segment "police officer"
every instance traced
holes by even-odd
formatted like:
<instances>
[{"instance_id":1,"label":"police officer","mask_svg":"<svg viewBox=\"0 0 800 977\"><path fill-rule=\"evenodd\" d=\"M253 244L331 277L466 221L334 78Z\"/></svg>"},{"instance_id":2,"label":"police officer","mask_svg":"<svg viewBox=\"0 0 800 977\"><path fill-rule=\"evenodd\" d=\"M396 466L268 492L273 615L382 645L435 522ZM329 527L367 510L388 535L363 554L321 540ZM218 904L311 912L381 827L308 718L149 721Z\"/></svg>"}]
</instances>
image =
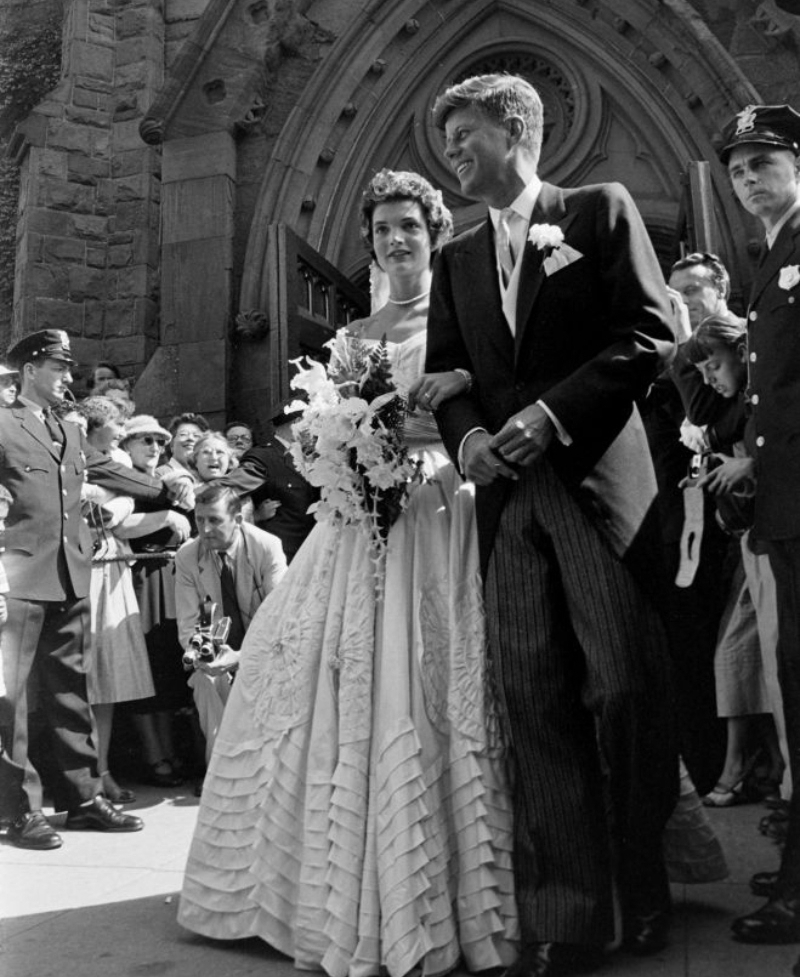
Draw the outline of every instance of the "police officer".
<instances>
[{"instance_id":1,"label":"police officer","mask_svg":"<svg viewBox=\"0 0 800 977\"><path fill-rule=\"evenodd\" d=\"M755 277L747 310L749 391L752 410L749 433L757 473L754 534L766 544L777 587L779 635L778 644L779 678L783 697L793 788L787 840L769 901L757 911L733 921L734 937L750 944L800 942L800 587L800 416L800 130L800 114L787 105L750 105L736 115L725 131L720 158L727 167L733 190L745 210L759 219L767 236Z\"/></svg>"},{"instance_id":2,"label":"police officer","mask_svg":"<svg viewBox=\"0 0 800 977\"><path fill-rule=\"evenodd\" d=\"M67 333L50 328L26 336L8 351L8 361L20 374L20 392L15 404L0 412L0 481L13 495L6 528L4 563L9 582L8 619L3 636L4 671L12 733L8 749L14 774L8 787L17 811L6 837L16 847L44 850L60 847L62 841L42 813L42 784L28 757L29 693L35 687L38 706L50 733L59 794L67 811L66 828L114 831L138 831L144 826L140 818L119 812L102 796L84 670L84 649L89 637L89 585L92 547L89 532L79 510L86 463L80 428L57 417L51 409L63 399L71 379L73 360Z\"/></svg>"}]
</instances>

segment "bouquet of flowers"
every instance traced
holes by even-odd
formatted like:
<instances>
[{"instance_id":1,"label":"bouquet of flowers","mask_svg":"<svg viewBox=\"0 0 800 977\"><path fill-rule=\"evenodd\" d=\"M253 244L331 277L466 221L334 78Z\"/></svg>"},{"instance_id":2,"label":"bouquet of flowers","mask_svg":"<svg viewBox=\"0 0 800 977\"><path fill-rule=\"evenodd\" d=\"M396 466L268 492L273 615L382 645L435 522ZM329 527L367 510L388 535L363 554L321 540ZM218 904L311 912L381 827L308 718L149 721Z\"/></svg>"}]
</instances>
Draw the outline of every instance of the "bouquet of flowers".
<instances>
[{"instance_id":1,"label":"bouquet of flowers","mask_svg":"<svg viewBox=\"0 0 800 977\"><path fill-rule=\"evenodd\" d=\"M318 520L340 519L346 524L360 525L369 534L377 561L384 555L389 529L406 506L411 485L422 480L421 466L410 457L402 435L408 404L394 386L385 340L371 346L341 327L326 345L331 351L328 366L306 358L293 361L299 372L290 380L293 389L305 391L309 402L296 400L286 408L287 413L302 411L302 417L292 425L294 440L289 447L295 467L313 485L321 489L321 499L312 508Z\"/></svg>"}]
</instances>

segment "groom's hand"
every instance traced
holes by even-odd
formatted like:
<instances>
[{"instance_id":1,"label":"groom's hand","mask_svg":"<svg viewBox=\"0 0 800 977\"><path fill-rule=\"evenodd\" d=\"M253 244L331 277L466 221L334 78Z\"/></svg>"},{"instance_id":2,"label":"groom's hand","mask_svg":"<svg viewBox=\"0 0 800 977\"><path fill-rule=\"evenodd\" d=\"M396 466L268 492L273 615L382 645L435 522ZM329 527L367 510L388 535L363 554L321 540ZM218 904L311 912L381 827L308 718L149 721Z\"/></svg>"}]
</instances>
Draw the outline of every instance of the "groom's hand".
<instances>
[{"instance_id":1,"label":"groom's hand","mask_svg":"<svg viewBox=\"0 0 800 977\"><path fill-rule=\"evenodd\" d=\"M515 466L527 467L535 463L547 450L556 432L554 424L542 407L537 404L532 404L510 418L499 432L491 438L490 447L506 463Z\"/></svg>"},{"instance_id":2,"label":"groom's hand","mask_svg":"<svg viewBox=\"0 0 800 977\"><path fill-rule=\"evenodd\" d=\"M491 447L492 438L485 430L477 430L468 435L463 447L463 466L465 478L477 485L484 486L491 484L499 477L506 477L514 480L518 477L513 467L509 466Z\"/></svg>"}]
</instances>

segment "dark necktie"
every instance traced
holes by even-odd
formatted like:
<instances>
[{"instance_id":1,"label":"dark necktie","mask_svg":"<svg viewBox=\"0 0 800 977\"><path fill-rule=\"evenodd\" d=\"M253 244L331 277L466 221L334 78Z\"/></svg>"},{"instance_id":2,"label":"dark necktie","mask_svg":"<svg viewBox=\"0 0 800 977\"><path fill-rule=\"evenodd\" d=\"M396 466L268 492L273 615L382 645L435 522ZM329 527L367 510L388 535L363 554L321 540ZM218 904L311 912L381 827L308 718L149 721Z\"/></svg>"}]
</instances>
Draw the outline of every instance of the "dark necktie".
<instances>
[{"instance_id":1,"label":"dark necktie","mask_svg":"<svg viewBox=\"0 0 800 977\"><path fill-rule=\"evenodd\" d=\"M219 555L221 563L220 576L222 599L222 607L223 615L229 617L231 622L227 643L233 650L239 650L243 641L245 630L238 602L234 578L228 555L221 551Z\"/></svg>"},{"instance_id":2,"label":"dark necktie","mask_svg":"<svg viewBox=\"0 0 800 977\"><path fill-rule=\"evenodd\" d=\"M64 442L64 434L59 421L57 417L51 409L47 409L43 411L44 423L51 438L55 446L61 447Z\"/></svg>"}]
</instances>

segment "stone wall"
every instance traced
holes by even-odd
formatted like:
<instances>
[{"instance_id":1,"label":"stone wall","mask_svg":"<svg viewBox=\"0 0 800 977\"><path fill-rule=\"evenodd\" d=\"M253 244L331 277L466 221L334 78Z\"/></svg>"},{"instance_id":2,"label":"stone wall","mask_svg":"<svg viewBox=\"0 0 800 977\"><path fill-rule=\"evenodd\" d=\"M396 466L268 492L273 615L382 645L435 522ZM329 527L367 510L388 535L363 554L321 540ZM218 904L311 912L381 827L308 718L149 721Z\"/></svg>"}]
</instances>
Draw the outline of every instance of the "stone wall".
<instances>
[{"instance_id":1,"label":"stone wall","mask_svg":"<svg viewBox=\"0 0 800 977\"><path fill-rule=\"evenodd\" d=\"M87 365L100 357L117 363L126 375L137 374L158 341L160 163L157 151L144 145L138 134L138 122L163 81L164 27L162 4L149 0L72 0L65 4L62 81L18 128L11 146L21 168L20 216L18 231L13 337L50 326L67 329L74 337L78 358Z\"/></svg>"}]
</instances>

